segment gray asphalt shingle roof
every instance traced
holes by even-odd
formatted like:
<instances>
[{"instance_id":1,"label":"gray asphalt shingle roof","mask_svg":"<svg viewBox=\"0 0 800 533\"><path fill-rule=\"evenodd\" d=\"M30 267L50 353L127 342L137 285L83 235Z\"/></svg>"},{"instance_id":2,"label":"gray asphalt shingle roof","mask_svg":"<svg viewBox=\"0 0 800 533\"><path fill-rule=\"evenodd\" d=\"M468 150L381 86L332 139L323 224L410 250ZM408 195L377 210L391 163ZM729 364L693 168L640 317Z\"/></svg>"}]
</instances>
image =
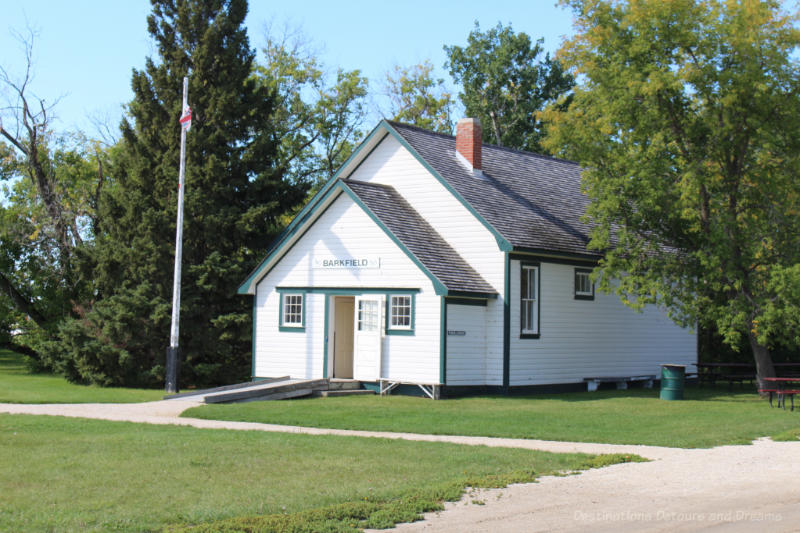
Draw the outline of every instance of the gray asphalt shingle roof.
<instances>
[{"instance_id":1,"label":"gray asphalt shingle roof","mask_svg":"<svg viewBox=\"0 0 800 533\"><path fill-rule=\"evenodd\" d=\"M590 226L580 220L588 204L588 198L580 191L580 177L581 169L577 163L526 152L486 144L482 145L482 165L485 179L479 179L456 158L455 137L436 133L396 122L388 122L417 153L494 228L515 247L579 254L599 257L598 252L586 250Z\"/></svg>"},{"instance_id":2,"label":"gray asphalt shingle roof","mask_svg":"<svg viewBox=\"0 0 800 533\"><path fill-rule=\"evenodd\" d=\"M496 294L495 290L442 238L406 200L392 186L349 180L343 182L415 257L440 281L451 291Z\"/></svg>"}]
</instances>

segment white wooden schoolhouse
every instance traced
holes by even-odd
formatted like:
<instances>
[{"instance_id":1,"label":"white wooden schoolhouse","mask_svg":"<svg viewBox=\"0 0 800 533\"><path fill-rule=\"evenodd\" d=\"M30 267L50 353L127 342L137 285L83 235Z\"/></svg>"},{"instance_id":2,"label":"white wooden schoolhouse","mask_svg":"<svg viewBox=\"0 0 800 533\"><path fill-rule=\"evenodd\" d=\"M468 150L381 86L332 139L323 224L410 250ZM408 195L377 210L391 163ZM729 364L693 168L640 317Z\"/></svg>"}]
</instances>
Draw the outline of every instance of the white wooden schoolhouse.
<instances>
[{"instance_id":1,"label":"white wooden schoolhouse","mask_svg":"<svg viewBox=\"0 0 800 533\"><path fill-rule=\"evenodd\" d=\"M448 395L475 388L490 391L585 388L586 377L659 375L661 363L688 364L696 362L696 336L674 324L661 309L649 307L639 314L624 306L617 296L597 293L589 275L600 254L587 250L589 226L581 220L589 200L580 191L580 167L572 162L482 143L479 120L462 119L454 137L384 120L373 130L344 165L277 238L266 257L239 288L239 293L253 295L253 377L353 378L375 388L380 384L422 384Z\"/></svg>"}]
</instances>

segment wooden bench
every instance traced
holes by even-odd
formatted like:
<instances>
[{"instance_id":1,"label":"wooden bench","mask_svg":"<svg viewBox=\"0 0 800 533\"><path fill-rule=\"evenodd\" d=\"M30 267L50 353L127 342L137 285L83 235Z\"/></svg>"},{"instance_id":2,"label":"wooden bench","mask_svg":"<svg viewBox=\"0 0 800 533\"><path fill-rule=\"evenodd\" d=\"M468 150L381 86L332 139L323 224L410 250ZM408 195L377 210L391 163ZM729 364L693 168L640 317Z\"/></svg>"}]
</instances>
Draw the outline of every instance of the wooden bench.
<instances>
[{"instance_id":1,"label":"wooden bench","mask_svg":"<svg viewBox=\"0 0 800 533\"><path fill-rule=\"evenodd\" d=\"M756 378L755 374L751 373L742 373L740 374L723 374L721 377L722 380L727 380L729 383L729 389L733 390L732 389L734 382L738 382L743 386L745 381L753 382Z\"/></svg>"},{"instance_id":2,"label":"wooden bench","mask_svg":"<svg viewBox=\"0 0 800 533\"><path fill-rule=\"evenodd\" d=\"M758 389L759 394L768 393L769 395L769 401L770 407L773 407L773 395L777 395L781 392L779 389L775 388L767 388L761 389L762 388ZM779 403L779 408L780 406L780 397L778 397Z\"/></svg>"},{"instance_id":3,"label":"wooden bench","mask_svg":"<svg viewBox=\"0 0 800 533\"><path fill-rule=\"evenodd\" d=\"M587 383L587 389L589 392L593 392L597 390L600 383L615 383L618 390L624 390L628 388L628 382L642 381L645 388L653 388L653 382L657 377L654 375L640 375L638 376L628 376L624 377L614 376L589 377L583 378L583 381Z\"/></svg>"},{"instance_id":4,"label":"wooden bench","mask_svg":"<svg viewBox=\"0 0 800 533\"><path fill-rule=\"evenodd\" d=\"M800 394L800 389L796 389L766 388L764 389L759 389L759 393L769 393L769 399L770 407L773 407L772 400L773 394L777 395L777 407L785 409L785 400L787 396L790 398L790 410L793 411L794 407L794 394Z\"/></svg>"}]
</instances>

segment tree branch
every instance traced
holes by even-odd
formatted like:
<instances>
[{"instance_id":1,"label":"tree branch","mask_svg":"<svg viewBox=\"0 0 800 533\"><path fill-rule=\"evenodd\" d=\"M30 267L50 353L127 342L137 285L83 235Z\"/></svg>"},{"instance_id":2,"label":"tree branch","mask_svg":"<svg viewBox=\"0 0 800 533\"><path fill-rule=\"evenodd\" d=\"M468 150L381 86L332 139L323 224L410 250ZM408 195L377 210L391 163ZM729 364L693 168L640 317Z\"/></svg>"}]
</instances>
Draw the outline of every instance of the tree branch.
<instances>
[{"instance_id":1,"label":"tree branch","mask_svg":"<svg viewBox=\"0 0 800 533\"><path fill-rule=\"evenodd\" d=\"M0 272L0 290L8 296L14 305L20 312L24 313L34 321L38 325L44 327L47 321L44 316L36 308L33 302L22 294L14 285L4 272Z\"/></svg>"}]
</instances>

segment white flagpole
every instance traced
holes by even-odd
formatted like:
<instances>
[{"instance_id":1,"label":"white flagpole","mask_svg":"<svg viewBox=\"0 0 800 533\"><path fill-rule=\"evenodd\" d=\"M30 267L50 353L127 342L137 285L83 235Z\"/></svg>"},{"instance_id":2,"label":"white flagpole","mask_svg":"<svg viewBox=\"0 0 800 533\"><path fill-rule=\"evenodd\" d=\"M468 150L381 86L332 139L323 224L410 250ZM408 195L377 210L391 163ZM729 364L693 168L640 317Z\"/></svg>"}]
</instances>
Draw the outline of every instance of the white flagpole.
<instances>
[{"instance_id":1,"label":"white flagpole","mask_svg":"<svg viewBox=\"0 0 800 533\"><path fill-rule=\"evenodd\" d=\"M180 294L181 265L182 255L183 210L185 183L185 144L187 128L181 124L181 133L179 181L176 234L176 250L175 255L172 312L172 317L170 337L170 345L167 351L165 392L170 393L178 393L178 371ZM188 99L188 77L183 77L183 90L182 113L186 110Z\"/></svg>"}]
</instances>

